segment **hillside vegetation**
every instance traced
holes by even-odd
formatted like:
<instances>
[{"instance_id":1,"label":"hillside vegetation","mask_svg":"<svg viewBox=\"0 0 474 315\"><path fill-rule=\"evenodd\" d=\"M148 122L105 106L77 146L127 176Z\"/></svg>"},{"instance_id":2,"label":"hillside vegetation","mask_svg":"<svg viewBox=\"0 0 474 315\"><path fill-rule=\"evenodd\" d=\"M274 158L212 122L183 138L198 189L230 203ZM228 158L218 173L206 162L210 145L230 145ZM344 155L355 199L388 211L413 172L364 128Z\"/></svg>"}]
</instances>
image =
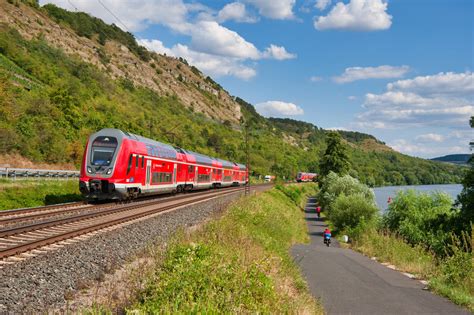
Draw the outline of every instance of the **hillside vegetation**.
<instances>
[{"instance_id":1,"label":"hillside vegetation","mask_svg":"<svg viewBox=\"0 0 474 315\"><path fill-rule=\"evenodd\" d=\"M281 177L293 178L299 170L318 172L319 159L325 148L326 131L309 123L286 119L267 119L259 115L253 106L240 98L232 98L211 78L203 76L198 69L187 64L186 60L167 57L147 52L137 44L132 35L83 13L71 13L51 5L39 9L16 0L16 4L0 3L0 22L4 19L9 22L0 24L0 154L18 153L32 161L52 163L72 163L79 166L86 139L92 133L103 128L118 128L206 154L239 162L245 162L243 122L247 122L250 131L251 167L253 175L273 174ZM352 168L351 175L370 185L426 184L459 182L463 169L456 166L405 156L390 149L372 136L354 132L340 132L348 145ZM24 20L11 18L18 10L29 17L31 32L27 32ZM67 34L68 47L51 36L54 32ZM131 53L125 56L111 48L124 44ZM120 72L117 65L130 63L131 57L137 68L129 67ZM148 69L153 69L153 77L147 77ZM142 79L137 79L135 75L141 72ZM50 31L40 25L49 25ZM83 47L84 51L77 51L78 47ZM91 48L95 53L89 55Z\"/></svg>"}]
</instances>

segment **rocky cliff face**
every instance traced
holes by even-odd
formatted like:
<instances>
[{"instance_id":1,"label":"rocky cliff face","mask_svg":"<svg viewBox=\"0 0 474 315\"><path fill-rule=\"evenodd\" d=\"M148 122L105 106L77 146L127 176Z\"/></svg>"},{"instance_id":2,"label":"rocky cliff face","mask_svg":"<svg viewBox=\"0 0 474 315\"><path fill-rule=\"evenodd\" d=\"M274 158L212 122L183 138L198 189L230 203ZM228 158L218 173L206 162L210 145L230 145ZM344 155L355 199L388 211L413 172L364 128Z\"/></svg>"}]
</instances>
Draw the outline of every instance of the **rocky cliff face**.
<instances>
[{"instance_id":1,"label":"rocky cliff face","mask_svg":"<svg viewBox=\"0 0 474 315\"><path fill-rule=\"evenodd\" d=\"M128 79L136 85L149 88L162 95L176 95L184 105L213 119L222 122L228 121L233 124L238 124L241 114L241 108L228 93L212 81L208 79L195 68L188 65L185 60L152 53L151 60L145 62L132 53L128 48L114 40L107 40L105 45L101 45L96 38L89 38L78 36L71 28L66 25L56 23L44 12L19 2L12 4L6 1L0 1L0 23L4 23L17 29L25 39L43 38L54 47L59 48L68 54L77 56L86 62L93 64L115 79L124 78Z\"/></svg>"}]
</instances>

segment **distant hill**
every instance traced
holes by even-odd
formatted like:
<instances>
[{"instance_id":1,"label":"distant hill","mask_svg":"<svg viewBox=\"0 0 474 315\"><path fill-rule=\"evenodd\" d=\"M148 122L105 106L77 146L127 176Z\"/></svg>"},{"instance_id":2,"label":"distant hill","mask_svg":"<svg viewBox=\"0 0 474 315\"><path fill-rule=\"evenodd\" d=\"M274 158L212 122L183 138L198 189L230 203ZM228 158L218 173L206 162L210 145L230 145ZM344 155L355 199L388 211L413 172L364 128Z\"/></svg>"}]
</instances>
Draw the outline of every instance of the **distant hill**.
<instances>
[{"instance_id":1,"label":"distant hill","mask_svg":"<svg viewBox=\"0 0 474 315\"><path fill-rule=\"evenodd\" d=\"M432 158L431 160L457 164L467 164L469 159L471 156L471 154L450 154L452 155L448 155L440 157Z\"/></svg>"}]
</instances>

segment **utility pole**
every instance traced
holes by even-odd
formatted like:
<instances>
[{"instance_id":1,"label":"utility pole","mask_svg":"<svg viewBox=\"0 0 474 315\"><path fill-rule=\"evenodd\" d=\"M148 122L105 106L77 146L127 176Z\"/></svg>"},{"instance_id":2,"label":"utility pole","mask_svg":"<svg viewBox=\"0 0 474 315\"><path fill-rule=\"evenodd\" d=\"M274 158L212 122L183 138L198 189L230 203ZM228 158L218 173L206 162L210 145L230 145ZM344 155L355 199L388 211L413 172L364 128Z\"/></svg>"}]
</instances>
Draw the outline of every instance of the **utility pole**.
<instances>
[{"instance_id":1,"label":"utility pole","mask_svg":"<svg viewBox=\"0 0 474 315\"><path fill-rule=\"evenodd\" d=\"M149 135L150 139L153 139L152 131L153 125L153 121L151 118L149 121L149 126L148 124L149 130Z\"/></svg>"},{"instance_id":2,"label":"utility pole","mask_svg":"<svg viewBox=\"0 0 474 315\"><path fill-rule=\"evenodd\" d=\"M245 137L246 157L246 168L247 178L247 182L245 186L245 194L246 196L250 195L250 155L249 136L249 125L247 121L245 121Z\"/></svg>"}]
</instances>

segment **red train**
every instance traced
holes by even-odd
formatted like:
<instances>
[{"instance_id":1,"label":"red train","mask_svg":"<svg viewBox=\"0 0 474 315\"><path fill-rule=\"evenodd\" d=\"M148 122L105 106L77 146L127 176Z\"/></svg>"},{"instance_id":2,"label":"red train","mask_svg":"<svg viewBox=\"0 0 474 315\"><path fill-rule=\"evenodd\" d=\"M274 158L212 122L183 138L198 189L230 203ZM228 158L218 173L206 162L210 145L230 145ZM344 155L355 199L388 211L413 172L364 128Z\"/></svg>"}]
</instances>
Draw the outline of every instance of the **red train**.
<instances>
[{"instance_id":1,"label":"red train","mask_svg":"<svg viewBox=\"0 0 474 315\"><path fill-rule=\"evenodd\" d=\"M138 196L182 191L242 185L248 181L248 175L245 165L235 163L206 156L116 129L103 129L90 136L85 150L80 173L80 190L87 200L132 199Z\"/></svg>"},{"instance_id":2,"label":"red train","mask_svg":"<svg viewBox=\"0 0 474 315\"><path fill-rule=\"evenodd\" d=\"M297 175L297 179L296 177L297 182L309 182L314 180L318 175L315 173L311 173L299 172Z\"/></svg>"}]
</instances>

